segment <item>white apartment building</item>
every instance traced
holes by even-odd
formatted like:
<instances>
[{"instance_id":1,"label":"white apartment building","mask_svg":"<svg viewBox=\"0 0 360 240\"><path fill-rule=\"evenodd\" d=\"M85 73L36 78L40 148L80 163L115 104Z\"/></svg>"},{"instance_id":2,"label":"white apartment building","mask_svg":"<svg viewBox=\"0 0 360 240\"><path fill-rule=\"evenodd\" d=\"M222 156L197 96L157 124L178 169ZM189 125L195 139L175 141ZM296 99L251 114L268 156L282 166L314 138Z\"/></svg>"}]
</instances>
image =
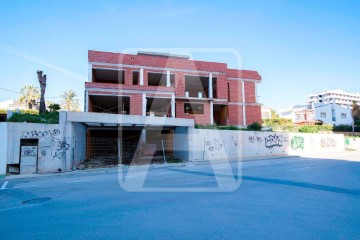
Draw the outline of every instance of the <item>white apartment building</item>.
<instances>
[{"instance_id":1,"label":"white apartment building","mask_svg":"<svg viewBox=\"0 0 360 240\"><path fill-rule=\"evenodd\" d=\"M348 93L341 90L327 90L318 93L312 94L308 96L307 103L311 105L315 103L322 103L327 104L334 103L341 106L346 107L351 106L353 101L360 103L360 93Z\"/></svg>"},{"instance_id":2,"label":"white apartment building","mask_svg":"<svg viewBox=\"0 0 360 240\"><path fill-rule=\"evenodd\" d=\"M282 118L292 119L293 123L299 124L304 123L314 123L321 120L324 124L337 125L343 124L348 125L352 125L351 107L347 106L345 107L337 104L331 103L315 103L307 106L296 106L292 108L288 109L280 110L279 115Z\"/></svg>"},{"instance_id":3,"label":"white apartment building","mask_svg":"<svg viewBox=\"0 0 360 240\"><path fill-rule=\"evenodd\" d=\"M353 121L351 114L352 106L353 101L360 103L360 93L347 93L340 90L329 90L318 93L309 95L307 101L308 105L298 106L294 106L293 108L282 110L280 110L279 115L280 117L285 118L292 119L294 123L310 123L318 121L321 121L325 124L338 125L343 124L347 125L351 125Z\"/></svg>"}]
</instances>

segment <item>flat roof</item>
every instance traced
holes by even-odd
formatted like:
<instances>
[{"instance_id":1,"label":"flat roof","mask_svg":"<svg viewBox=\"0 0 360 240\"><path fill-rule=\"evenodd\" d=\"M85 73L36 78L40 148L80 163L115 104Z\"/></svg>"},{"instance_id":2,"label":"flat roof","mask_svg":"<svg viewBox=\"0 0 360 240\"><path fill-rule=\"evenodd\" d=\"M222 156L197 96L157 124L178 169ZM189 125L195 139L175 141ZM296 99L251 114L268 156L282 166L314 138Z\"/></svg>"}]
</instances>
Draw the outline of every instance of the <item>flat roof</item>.
<instances>
[{"instance_id":1,"label":"flat roof","mask_svg":"<svg viewBox=\"0 0 360 240\"><path fill-rule=\"evenodd\" d=\"M166 57L177 58L188 59L191 57L187 55L174 54L168 53L153 52L147 51L139 51L138 50L137 55L144 55L153 56Z\"/></svg>"}]
</instances>

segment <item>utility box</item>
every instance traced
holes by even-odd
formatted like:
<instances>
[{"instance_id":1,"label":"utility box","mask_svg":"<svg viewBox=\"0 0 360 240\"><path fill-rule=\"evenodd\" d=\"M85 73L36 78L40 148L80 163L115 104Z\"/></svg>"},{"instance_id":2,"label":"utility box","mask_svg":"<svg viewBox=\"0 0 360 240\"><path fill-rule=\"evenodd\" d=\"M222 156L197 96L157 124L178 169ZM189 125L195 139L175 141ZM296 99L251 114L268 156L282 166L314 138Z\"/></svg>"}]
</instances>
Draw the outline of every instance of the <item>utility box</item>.
<instances>
[{"instance_id":1,"label":"utility box","mask_svg":"<svg viewBox=\"0 0 360 240\"><path fill-rule=\"evenodd\" d=\"M37 171L38 150L38 146L21 146L20 165L20 174L27 174L36 173Z\"/></svg>"}]
</instances>

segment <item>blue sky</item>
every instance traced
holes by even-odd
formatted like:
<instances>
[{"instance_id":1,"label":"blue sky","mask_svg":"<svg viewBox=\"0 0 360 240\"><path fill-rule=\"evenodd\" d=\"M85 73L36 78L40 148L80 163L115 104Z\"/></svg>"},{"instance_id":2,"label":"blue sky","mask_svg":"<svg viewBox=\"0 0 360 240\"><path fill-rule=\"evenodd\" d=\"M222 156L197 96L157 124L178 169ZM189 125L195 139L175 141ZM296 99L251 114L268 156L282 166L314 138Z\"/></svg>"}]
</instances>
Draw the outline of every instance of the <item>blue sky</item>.
<instances>
[{"instance_id":1,"label":"blue sky","mask_svg":"<svg viewBox=\"0 0 360 240\"><path fill-rule=\"evenodd\" d=\"M48 84L46 96L53 101L59 101L58 97L67 89L76 90L82 102L85 82L88 74L87 53L88 49L119 52L131 48L228 48L236 50L241 56L241 65L243 69L257 70L264 80L259 87L260 102L276 109L305 103L307 95L314 92L329 89L341 89L352 92L359 91L360 69L360 1L280 1L98 1L77 1L2 1L0 11L0 87L16 91L26 84L38 85L36 71L41 68L48 76ZM199 54L196 58L203 60L226 62L232 67L236 66L235 58L225 54ZM17 94L0 89L0 101L18 98Z\"/></svg>"}]
</instances>

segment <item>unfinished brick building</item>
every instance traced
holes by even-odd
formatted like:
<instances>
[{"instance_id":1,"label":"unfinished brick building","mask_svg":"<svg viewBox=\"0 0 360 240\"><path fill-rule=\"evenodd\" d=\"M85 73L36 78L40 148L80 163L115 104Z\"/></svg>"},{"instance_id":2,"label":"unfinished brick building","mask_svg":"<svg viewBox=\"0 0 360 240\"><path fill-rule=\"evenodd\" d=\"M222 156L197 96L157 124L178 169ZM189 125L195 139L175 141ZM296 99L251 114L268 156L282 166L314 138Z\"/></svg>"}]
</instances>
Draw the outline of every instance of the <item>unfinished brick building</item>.
<instances>
[{"instance_id":1,"label":"unfinished brick building","mask_svg":"<svg viewBox=\"0 0 360 240\"><path fill-rule=\"evenodd\" d=\"M85 83L85 111L116 114L152 116L172 118L195 119L195 124L210 125L214 124L223 125L246 126L252 123L261 121L261 112L260 105L257 101L257 84L261 82L261 76L255 71L231 69L224 63L190 60L188 56L145 52L139 52L135 54L128 54L94 51L88 51L89 69L89 81Z\"/></svg>"}]
</instances>

